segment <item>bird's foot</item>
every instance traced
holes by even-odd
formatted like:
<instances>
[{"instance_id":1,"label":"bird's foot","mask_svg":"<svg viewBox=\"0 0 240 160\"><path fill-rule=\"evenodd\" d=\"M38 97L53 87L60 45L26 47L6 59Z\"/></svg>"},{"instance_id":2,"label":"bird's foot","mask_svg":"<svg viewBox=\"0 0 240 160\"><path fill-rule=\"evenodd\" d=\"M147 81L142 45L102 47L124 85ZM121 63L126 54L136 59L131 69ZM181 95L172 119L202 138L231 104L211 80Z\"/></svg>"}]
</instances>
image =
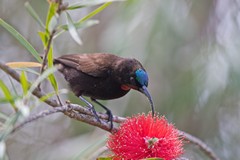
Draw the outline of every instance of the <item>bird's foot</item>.
<instances>
[{"instance_id":1,"label":"bird's foot","mask_svg":"<svg viewBox=\"0 0 240 160\"><path fill-rule=\"evenodd\" d=\"M89 109L93 114L93 115L99 123L101 123L100 118L98 116L96 111L94 107L89 107Z\"/></svg>"},{"instance_id":2,"label":"bird's foot","mask_svg":"<svg viewBox=\"0 0 240 160\"><path fill-rule=\"evenodd\" d=\"M111 111L109 109L107 112L106 110L106 115L107 113L108 117L107 121L109 122L113 120L113 115Z\"/></svg>"},{"instance_id":3,"label":"bird's foot","mask_svg":"<svg viewBox=\"0 0 240 160\"><path fill-rule=\"evenodd\" d=\"M106 110L106 113L108 116L107 122L110 122L110 132L112 130L113 126L113 115L110 109L109 109L103 105L95 99L91 98L92 101L96 103L104 109Z\"/></svg>"},{"instance_id":4,"label":"bird's foot","mask_svg":"<svg viewBox=\"0 0 240 160\"><path fill-rule=\"evenodd\" d=\"M93 114L93 115L99 123L101 123L100 118L99 118L95 109L93 105L84 98L81 96L79 96L80 99L87 104L88 108Z\"/></svg>"},{"instance_id":5,"label":"bird's foot","mask_svg":"<svg viewBox=\"0 0 240 160\"><path fill-rule=\"evenodd\" d=\"M108 116L107 122L110 122L110 130L112 130L113 126L113 116L111 111L109 110L107 110L106 113Z\"/></svg>"}]
</instances>

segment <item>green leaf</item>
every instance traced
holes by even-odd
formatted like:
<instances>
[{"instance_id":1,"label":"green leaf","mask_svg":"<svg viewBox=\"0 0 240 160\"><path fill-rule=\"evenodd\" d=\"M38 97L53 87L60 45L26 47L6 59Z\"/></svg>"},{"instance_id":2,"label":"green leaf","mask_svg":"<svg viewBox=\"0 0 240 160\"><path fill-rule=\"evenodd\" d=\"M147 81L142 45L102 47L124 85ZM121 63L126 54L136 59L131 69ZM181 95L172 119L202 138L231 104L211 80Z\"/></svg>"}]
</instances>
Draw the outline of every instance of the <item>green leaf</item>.
<instances>
[{"instance_id":1,"label":"green leaf","mask_svg":"<svg viewBox=\"0 0 240 160\"><path fill-rule=\"evenodd\" d=\"M0 80L0 88L1 88L3 92L5 97L12 106L14 109L14 110L18 110L17 109L14 103L13 97L10 91L7 86L6 86L2 80Z\"/></svg>"},{"instance_id":2,"label":"green leaf","mask_svg":"<svg viewBox=\"0 0 240 160\"><path fill-rule=\"evenodd\" d=\"M0 104L5 104L9 103L9 100L8 99L4 97L3 99L1 96L0 100ZM18 97L20 96L13 96L13 99L11 100L15 101L20 98Z\"/></svg>"},{"instance_id":3,"label":"green leaf","mask_svg":"<svg viewBox=\"0 0 240 160\"><path fill-rule=\"evenodd\" d=\"M58 4L59 3L50 3L49 10L48 8L48 13L46 21L46 27L47 31L50 31L49 28L50 21L53 21L52 18L57 14ZM50 22L52 23L54 22Z\"/></svg>"},{"instance_id":4,"label":"green leaf","mask_svg":"<svg viewBox=\"0 0 240 160\"><path fill-rule=\"evenodd\" d=\"M0 104L4 104L9 103L9 100L5 98L0 98Z\"/></svg>"},{"instance_id":5,"label":"green leaf","mask_svg":"<svg viewBox=\"0 0 240 160\"><path fill-rule=\"evenodd\" d=\"M93 6L98 5L109 2L120 1L126 1L124 0L81 0L83 1L74 4L68 7L67 10L72 10L80 8Z\"/></svg>"},{"instance_id":6,"label":"green leaf","mask_svg":"<svg viewBox=\"0 0 240 160\"><path fill-rule=\"evenodd\" d=\"M48 61L48 65L49 67L53 67L53 46L51 46L48 53L47 57Z\"/></svg>"},{"instance_id":7,"label":"green leaf","mask_svg":"<svg viewBox=\"0 0 240 160\"><path fill-rule=\"evenodd\" d=\"M52 67L47 69L43 72L43 74L38 77L31 86L29 90L28 95L25 96L28 97L30 96L30 92L31 94L34 90L35 89L36 89L39 84L40 83L45 79L51 74L57 71L57 68L56 67Z\"/></svg>"},{"instance_id":8,"label":"green leaf","mask_svg":"<svg viewBox=\"0 0 240 160\"><path fill-rule=\"evenodd\" d=\"M31 73L39 76L40 75L39 72L37 72L34 70L30 68L16 68L17 71L23 71Z\"/></svg>"},{"instance_id":9,"label":"green leaf","mask_svg":"<svg viewBox=\"0 0 240 160\"><path fill-rule=\"evenodd\" d=\"M55 14L51 19L49 23L48 30L50 33L55 29L58 23L58 16L59 18L58 14Z\"/></svg>"},{"instance_id":10,"label":"green leaf","mask_svg":"<svg viewBox=\"0 0 240 160\"><path fill-rule=\"evenodd\" d=\"M100 157L98 158L96 159L98 160L113 160L113 157Z\"/></svg>"},{"instance_id":11,"label":"green leaf","mask_svg":"<svg viewBox=\"0 0 240 160\"><path fill-rule=\"evenodd\" d=\"M22 71L20 76L20 80L22 87L24 96L25 95L26 95L28 91L29 87L29 83L28 82L27 77L24 71Z\"/></svg>"},{"instance_id":12,"label":"green leaf","mask_svg":"<svg viewBox=\"0 0 240 160\"><path fill-rule=\"evenodd\" d=\"M6 143L4 141L0 141L0 159L2 159L3 160L5 156L6 152Z\"/></svg>"},{"instance_id":13,"label":"green leaf","mask_svg":"<svg viewBox=\"0 0 240 160\"><path fill-rule=\"evenodd\" d=\"M52 92L49 93L44 95L44 96L39 99L42 101L44 101L57 94L59 95L60 94L64 94L68 93L68 90L64 89L60 89L62 90L58 90L56 93L56 91Z\"/></svg>"},{"instance_id":14,"label":"green leaf","mask_svg":"<svg viewBox=\"0 0 240 160\"><path fill-rule=\"evenodd\" d=\"M55 91L59 90L58 89L58 85L55 77L53 74L50 74L48 78L49 78L49 80Z\"/></svg>"},{"instance_id":15,"label":"green leaf","mask_svg":"<svg viewBox=\"0 0 240 160\"><path fill-rule=\"evenodd\" d=\"M6 86L2 80L0 80L0 86L6 98L10 101L13 99L10 91L7 86Z\"/></svg>"},{"instance_id":16,"label":"green leaf","mask_svg":"<svg viewBox=\"0 0 240 160\"><path fill-rule=\"evenodd\" d=\"M87 20L91 18L103 10L111 4L113 2L109 2L107 3L106 3L102 5L93 11L91 12L87 15L75 23L74 22L72 27L71 25L72 28L74 26L75 29L82 28L90 27L91 26L99 23L99 21L95 20ZM69 29L69 25L63 25L61 26L60 27L60 28L65 30L69 30ZM65 31L61 31L53 38L55 38L64 32ZM76 34L74 33L76 31L71 31L73 32L72 34ZM69 31L70 33L71 34L71 32Z\"/></svg>"},{"instance_id":17,"label":"green leaf","mask_svg":"<svg viewBox=\"0 0 240 160\"><path fill-rule=\"evenodd\" d=\"M10 84L11 84L13 90L15 97L14 95L13 101L17 100L16 99L16 97L20 97L19 96L17 92L17 90L13 82L13 79L9 76L8 76Z\"/></svg>"},{"instance_id":18,"label":"green leaf","mask_svg":"<svg viewBox=\"0 0 240 160\"><path fill-rule=\"evenodd\" d=\"M102 5L93 11L91 12L87 15L78 21L80 23L85 21L89 19L97 14L103 10L111 4L113 3L111 2L107 2L109 3L106 3Z\"/></svg>"},{"instance_id":19,"label":"green leaf","mask_svg":"<svg viewBox=\"0 0 240 160\"><path fill-rule=\"evenodd\" d=\"M46 28L45 27L43 23L38 15L32 7L29 2L26 2L25 5L26 8L29 13L37 22L42 28Z\"/></svg>"},{"instance_id":20,"label":"green leaf","mask_svg":"<svg viewBox=\"0 0 240 160\"><path fill-rule=\"evenodd\" d=\"M6 115L0 112L0 118L6 120L9 118L8 115ZM1 123L1 122L0 121L0 123Z\"/></svg>"},{"instance_id":21,"label":"green leaf","mask_svg":"<svg viewBox=\"0 0 240 160\"><path fill-rule=\"evenodd\" d=\"M74 23L75 28L77 29L81 28L82 29L90 27L99 23L99 21L97 20L88 20L84 22L80 22ZM60 28L58 29L62 29L61 31L56 34L55 34L54 38L58 37L60 35L66 31L68 30L68 25L62 25L58 27Z\"/></svg>"},{"instance_id":22,"label":"green leaf","mask_svg":"<svg viewBox=\"0 0 240 160\"><path fill-rule=\"evenodd\" d=\"M16 112L18 113L14 114L7 119L7 122L6 120L4 124L1 128L2 133L1 131L0 133L0 142L7 138L8 135L10 134L13 127L17 121L19 117L21 114L20 112Z\"/></svg>"},{"instance_id":23,"label":"green leaf","mask_svg":"<svg viewBox=\"0 0 240 160\"><path fill-rule=\"evenodd\" d=\"M58 85L54 75L52 74L50 74L48 78L49 78L49 80L55 91L59 90L58 89ZM48 57L48 65L49 67L53 67L53 48L52 45L49 51L47 59Z\"/></svg>"},{"instance_id":24,"label":"green leaf","mask_svg":"<svg viewBox=\"0 0 240 160\"><path fill-rule=\"evenodd\" d=\"M76 42L80 45L82 45L82 42L77 32L77 30L75 26L73 21L68 13L66 12L67 21L69 32L72 37L75 41Z\"/></svg>"},{"instance_id":25,"label":"green leaf","mask_svg":"<svg viewBox=\"0 0 240 160\"><path fill-rule=\"evenodd\" d=\"M39 55L38 53L28 41L18 32L11 26L3 20L0 17L0 25L5 28L8 32L12 34L12 36L18 40L31 54L35 57L37 61L41 63L42 61L42 60Z\"/></svg>"},{"instance_id":26,"label":"green leaf","mask_svg":"<svg viewBox=\"0 0 240 160\"><path fill-rule=\"evenodd\" d=\"M47 46L49 38L49 34L48 34L45 32L38 32L38 33L43 44L44 48L47 48Z\"/></svg>"},{"instance_id":27,"label":"green leaf","mask_svg":"<svg viewBox=\"0 0 240 160\"><path fill-rule=\"evenodd\" d=\"M80 29L81 27L81 29L90 27L94 25L99 24L99 20L88 20L84 22L78 22L74 23L74 25L76 29ZM62 25L58 27L60 28L67 31L68 29L68 25Z\"/></svg>"},{"instance_id":28,"label":"green leaf","mask_svg":"<svg viewBox=\"0 0 240 160\"><path fill-rule=\"evenodd\" d=\"M145 160L164 160L161 158L145 158L147 159L142 159Z\"/></svg>"}]
</instances>

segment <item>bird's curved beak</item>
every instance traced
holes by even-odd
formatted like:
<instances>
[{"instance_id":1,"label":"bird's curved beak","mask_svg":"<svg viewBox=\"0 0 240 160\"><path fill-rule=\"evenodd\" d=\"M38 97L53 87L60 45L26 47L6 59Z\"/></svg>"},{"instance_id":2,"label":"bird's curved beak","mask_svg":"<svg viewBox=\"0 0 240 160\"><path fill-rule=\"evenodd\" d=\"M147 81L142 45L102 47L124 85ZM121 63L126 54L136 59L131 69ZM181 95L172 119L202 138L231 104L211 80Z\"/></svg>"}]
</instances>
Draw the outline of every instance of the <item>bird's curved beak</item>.
<instances>
[{"instance_id":1,"label":"bird's curved beak","mask_svg":"<svg viewBox=\"0 0 240 160\"><path fill-rule=\"evenodd\" d=\"M155 112L154 106L151 95L150 94L148 91L146 86L141 86L143 87L139 88L139 91L145 95L148 99L150 103L152 111L152 116L154 116L154 112Z\"/></svg>"}]
</instances>

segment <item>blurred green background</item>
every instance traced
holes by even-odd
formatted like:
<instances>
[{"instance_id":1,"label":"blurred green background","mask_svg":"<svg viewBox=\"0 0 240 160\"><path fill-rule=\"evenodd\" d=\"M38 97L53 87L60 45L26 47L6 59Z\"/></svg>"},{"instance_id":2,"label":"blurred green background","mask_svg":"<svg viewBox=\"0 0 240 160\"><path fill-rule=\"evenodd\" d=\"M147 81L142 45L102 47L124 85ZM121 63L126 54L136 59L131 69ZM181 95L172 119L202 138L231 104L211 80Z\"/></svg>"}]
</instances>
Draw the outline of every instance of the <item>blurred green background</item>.
<instances>
[{"instance_id":1,"label":"blurred green background","mask_svg":"<svg viewBox=\"0 0 240 160\"><path fill-rule=\"evenodd\" d=\"M240 155L240 58L239 50L240 46L240 0L200 0L131 0L124 2L115 2L102 12L93 18L100 20L99 24L84 30L78 31L84 43L81 47L73 41L69 33L65 33L54 41L54 52L56 57L63 54L72 53L79 53L104 52L113 53L125 57L133 57L142 62L148 72L150 80L149 89L155 103L156 109L160 115L165 115L170 122L174 123L177 128L187 132L203 140L214 150L221 159L230 160L236 160ZM10 160L52 160L81 159L92 159L99 149L104 146L107 133L99 129L68 118L61 114L57 114L37 121L30 124L10 137L7 142L7 150ZM39 52L43 54L43 48L37 32L41 29L28 13L24 7L25 0L0 0L0 17L13 26L30 41ZM132 91L124 97L103 103L111 109L116 116L129 116L143 112L147 113L150 109L148 100L138 92ZM0 26L0 55L1 61L29 61L34 60L29 53L8 33ZM30 3L44 20L47 13L48 3L44 0L31 0ZM207 159L197 148L187 144L185 157L192 159ZM74 20L80 19L95 8L85 8L70 12ZM67 84L60 74L56 74L61 88L67 88ZM62 97L76 103L80 103L78 99L71 93ZM33 109L34 113L49 107L43 104ZM0 78L6 80L10 79L1 71ZM72 3L78 0L63 1ZM7 107L2 105L1 108Z\"/></svg>"}]
</instances>

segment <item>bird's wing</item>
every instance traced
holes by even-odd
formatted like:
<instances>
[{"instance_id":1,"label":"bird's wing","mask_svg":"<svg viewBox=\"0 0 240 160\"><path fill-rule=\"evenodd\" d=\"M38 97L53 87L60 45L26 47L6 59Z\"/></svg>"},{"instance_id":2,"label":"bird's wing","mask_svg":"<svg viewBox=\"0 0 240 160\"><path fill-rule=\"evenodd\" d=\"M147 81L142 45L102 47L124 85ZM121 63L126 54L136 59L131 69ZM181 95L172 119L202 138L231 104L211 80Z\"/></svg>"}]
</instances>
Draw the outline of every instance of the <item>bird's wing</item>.
<instances>
[{"instance_id":1,"label":"bird's wing","mask_svg":"<svg viewBox=\"0 0 240 160\"><path fill-rule=\"evenodd\" d=\"M111 63L113 59L111 58L115 58L115 56L110 54L105 54L98 53L94 54L76 54L64 55L56 59L55 60L55 61L64 65L75 69L89 75L96 77L107 77L110 71L109 66Z\"/></svg>"}]
</instances>

